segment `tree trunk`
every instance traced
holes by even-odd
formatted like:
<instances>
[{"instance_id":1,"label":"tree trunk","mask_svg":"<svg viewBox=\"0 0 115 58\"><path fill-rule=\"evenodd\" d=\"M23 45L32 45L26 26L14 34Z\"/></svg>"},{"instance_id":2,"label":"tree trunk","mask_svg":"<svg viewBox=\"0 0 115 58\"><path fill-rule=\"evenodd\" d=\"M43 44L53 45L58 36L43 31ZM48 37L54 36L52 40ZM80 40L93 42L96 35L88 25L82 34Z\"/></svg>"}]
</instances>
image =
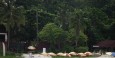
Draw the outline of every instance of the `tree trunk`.
<instances>
[{"instance_id":1,"label":"tree trunk","mask_svg":"<svg viewBox=\"0 0 115 58\"><path fill-rule=\"evenodd\" d=\"M10 42L10 29L9 27L8 33L8 37L7 46L7 50L9 50Z\"/></svg>"},{"instance_id":2,"label":"tree trunk","mask_svg":"<svg viewBox=\"0 0 115 58\"><path fill-rule=\"evenodd\" d=\"M79 17L76 21L77 23L75 27L76 33L76 40L75 41L77 47L78 45L79 38L80 32L80 19Z\"/></svg>"}]
</instances>

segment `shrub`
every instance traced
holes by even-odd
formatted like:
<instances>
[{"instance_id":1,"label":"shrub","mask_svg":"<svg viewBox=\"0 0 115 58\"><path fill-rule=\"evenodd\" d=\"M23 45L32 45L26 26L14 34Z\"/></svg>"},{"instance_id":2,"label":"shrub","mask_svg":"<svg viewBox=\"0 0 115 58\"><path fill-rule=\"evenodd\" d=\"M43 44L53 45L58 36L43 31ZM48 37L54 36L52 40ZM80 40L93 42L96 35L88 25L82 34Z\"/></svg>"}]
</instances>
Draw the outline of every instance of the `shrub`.
<instances>
[{"instance_id":1,"label":"shrub","mask_svg":"<svg viewBox=\"0 0 115 58\"><path fill-rule=\"evenodd\" d=\"M88 51L88 47L80 47L76 48L77 52L84 52Z\"/></svg>"},{"instance_id":2,"label":"shrub","mask_svg":"<svg viewBox=\"0 0 115 58\"><path fill-rule=\"evenodd\" d=\"M0 56L2 56L3 52L2 53L2 48L0 48Z\"/></svg>"},{"instance_id":3,"label":"shrub","mask_svg":"<svg viewBox=\"0 0 115 58\"><path fill-rule=\"evenodd\" d=\"M16 54L13 52L7 51L6 54L7 55L11 56Z\"/></svg>"},{"instance_id":4,"label":"shrub","mask_svg":"<svg viewBox=\"0 0 115 58\"><path fill-rule=\"evenodd\" d=\"M65 51L68 52L74 51L74 47L73 47L69 45L65 45L65 47L64 45L62 49L63 51L64 53Z\"/></svg>"}]
</instances>

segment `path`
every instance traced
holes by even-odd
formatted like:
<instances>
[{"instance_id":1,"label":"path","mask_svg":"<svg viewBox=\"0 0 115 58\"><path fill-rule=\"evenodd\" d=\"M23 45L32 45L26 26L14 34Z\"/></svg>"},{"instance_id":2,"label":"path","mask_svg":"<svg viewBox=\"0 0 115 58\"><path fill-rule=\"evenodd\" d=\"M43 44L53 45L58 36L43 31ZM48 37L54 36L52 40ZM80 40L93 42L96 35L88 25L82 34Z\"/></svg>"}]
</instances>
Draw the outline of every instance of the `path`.
<instances>
[{"instance_id":1,"label":"path","mask_svg":"<svg viewBox=\"0 0 115 58\"><path fill-rule=\"evenodd\" d=\"M115 58L115 57L114 57L107 55L102 55L99 57L96 58Z\"/></svg>"}]
</instances>

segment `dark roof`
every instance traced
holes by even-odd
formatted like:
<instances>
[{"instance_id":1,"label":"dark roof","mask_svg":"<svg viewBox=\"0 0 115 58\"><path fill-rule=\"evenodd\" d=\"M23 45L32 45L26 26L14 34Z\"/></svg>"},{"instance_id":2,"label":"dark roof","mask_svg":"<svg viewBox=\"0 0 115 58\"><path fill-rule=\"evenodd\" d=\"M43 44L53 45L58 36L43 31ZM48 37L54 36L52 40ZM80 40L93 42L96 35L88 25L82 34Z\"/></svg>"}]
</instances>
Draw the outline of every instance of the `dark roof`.
<instances>
[{"instance_id":1,"label":"dark roof","mask_svg":"<svg viewBox=\"0 0 115 58\"><path fill-rule=\"evenodd\" d=\"M115 48L115 40L104 40L106 41L102 41L96 44L96 46L109 48Z\"/></svg>"}]
</instances>

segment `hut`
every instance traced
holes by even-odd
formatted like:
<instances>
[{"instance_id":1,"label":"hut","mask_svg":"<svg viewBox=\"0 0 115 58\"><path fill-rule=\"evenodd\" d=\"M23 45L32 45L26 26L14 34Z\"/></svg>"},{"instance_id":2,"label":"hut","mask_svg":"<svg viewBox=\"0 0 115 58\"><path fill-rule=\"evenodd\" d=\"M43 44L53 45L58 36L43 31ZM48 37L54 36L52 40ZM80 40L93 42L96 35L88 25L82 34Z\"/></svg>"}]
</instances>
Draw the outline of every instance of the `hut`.
<instances>
[{"instance_id":1,"label":"hut","mask_svg":"<svg viewBox=\"0 0 115 58\"><path fill-rule=\"evenodd\" d=\"M99 42L95 45L93 47L96 49L98 49L106 51L111 51L109 52L114 51L115 51L115 40L106 40Z\"/></svg>"}]
</instances>

